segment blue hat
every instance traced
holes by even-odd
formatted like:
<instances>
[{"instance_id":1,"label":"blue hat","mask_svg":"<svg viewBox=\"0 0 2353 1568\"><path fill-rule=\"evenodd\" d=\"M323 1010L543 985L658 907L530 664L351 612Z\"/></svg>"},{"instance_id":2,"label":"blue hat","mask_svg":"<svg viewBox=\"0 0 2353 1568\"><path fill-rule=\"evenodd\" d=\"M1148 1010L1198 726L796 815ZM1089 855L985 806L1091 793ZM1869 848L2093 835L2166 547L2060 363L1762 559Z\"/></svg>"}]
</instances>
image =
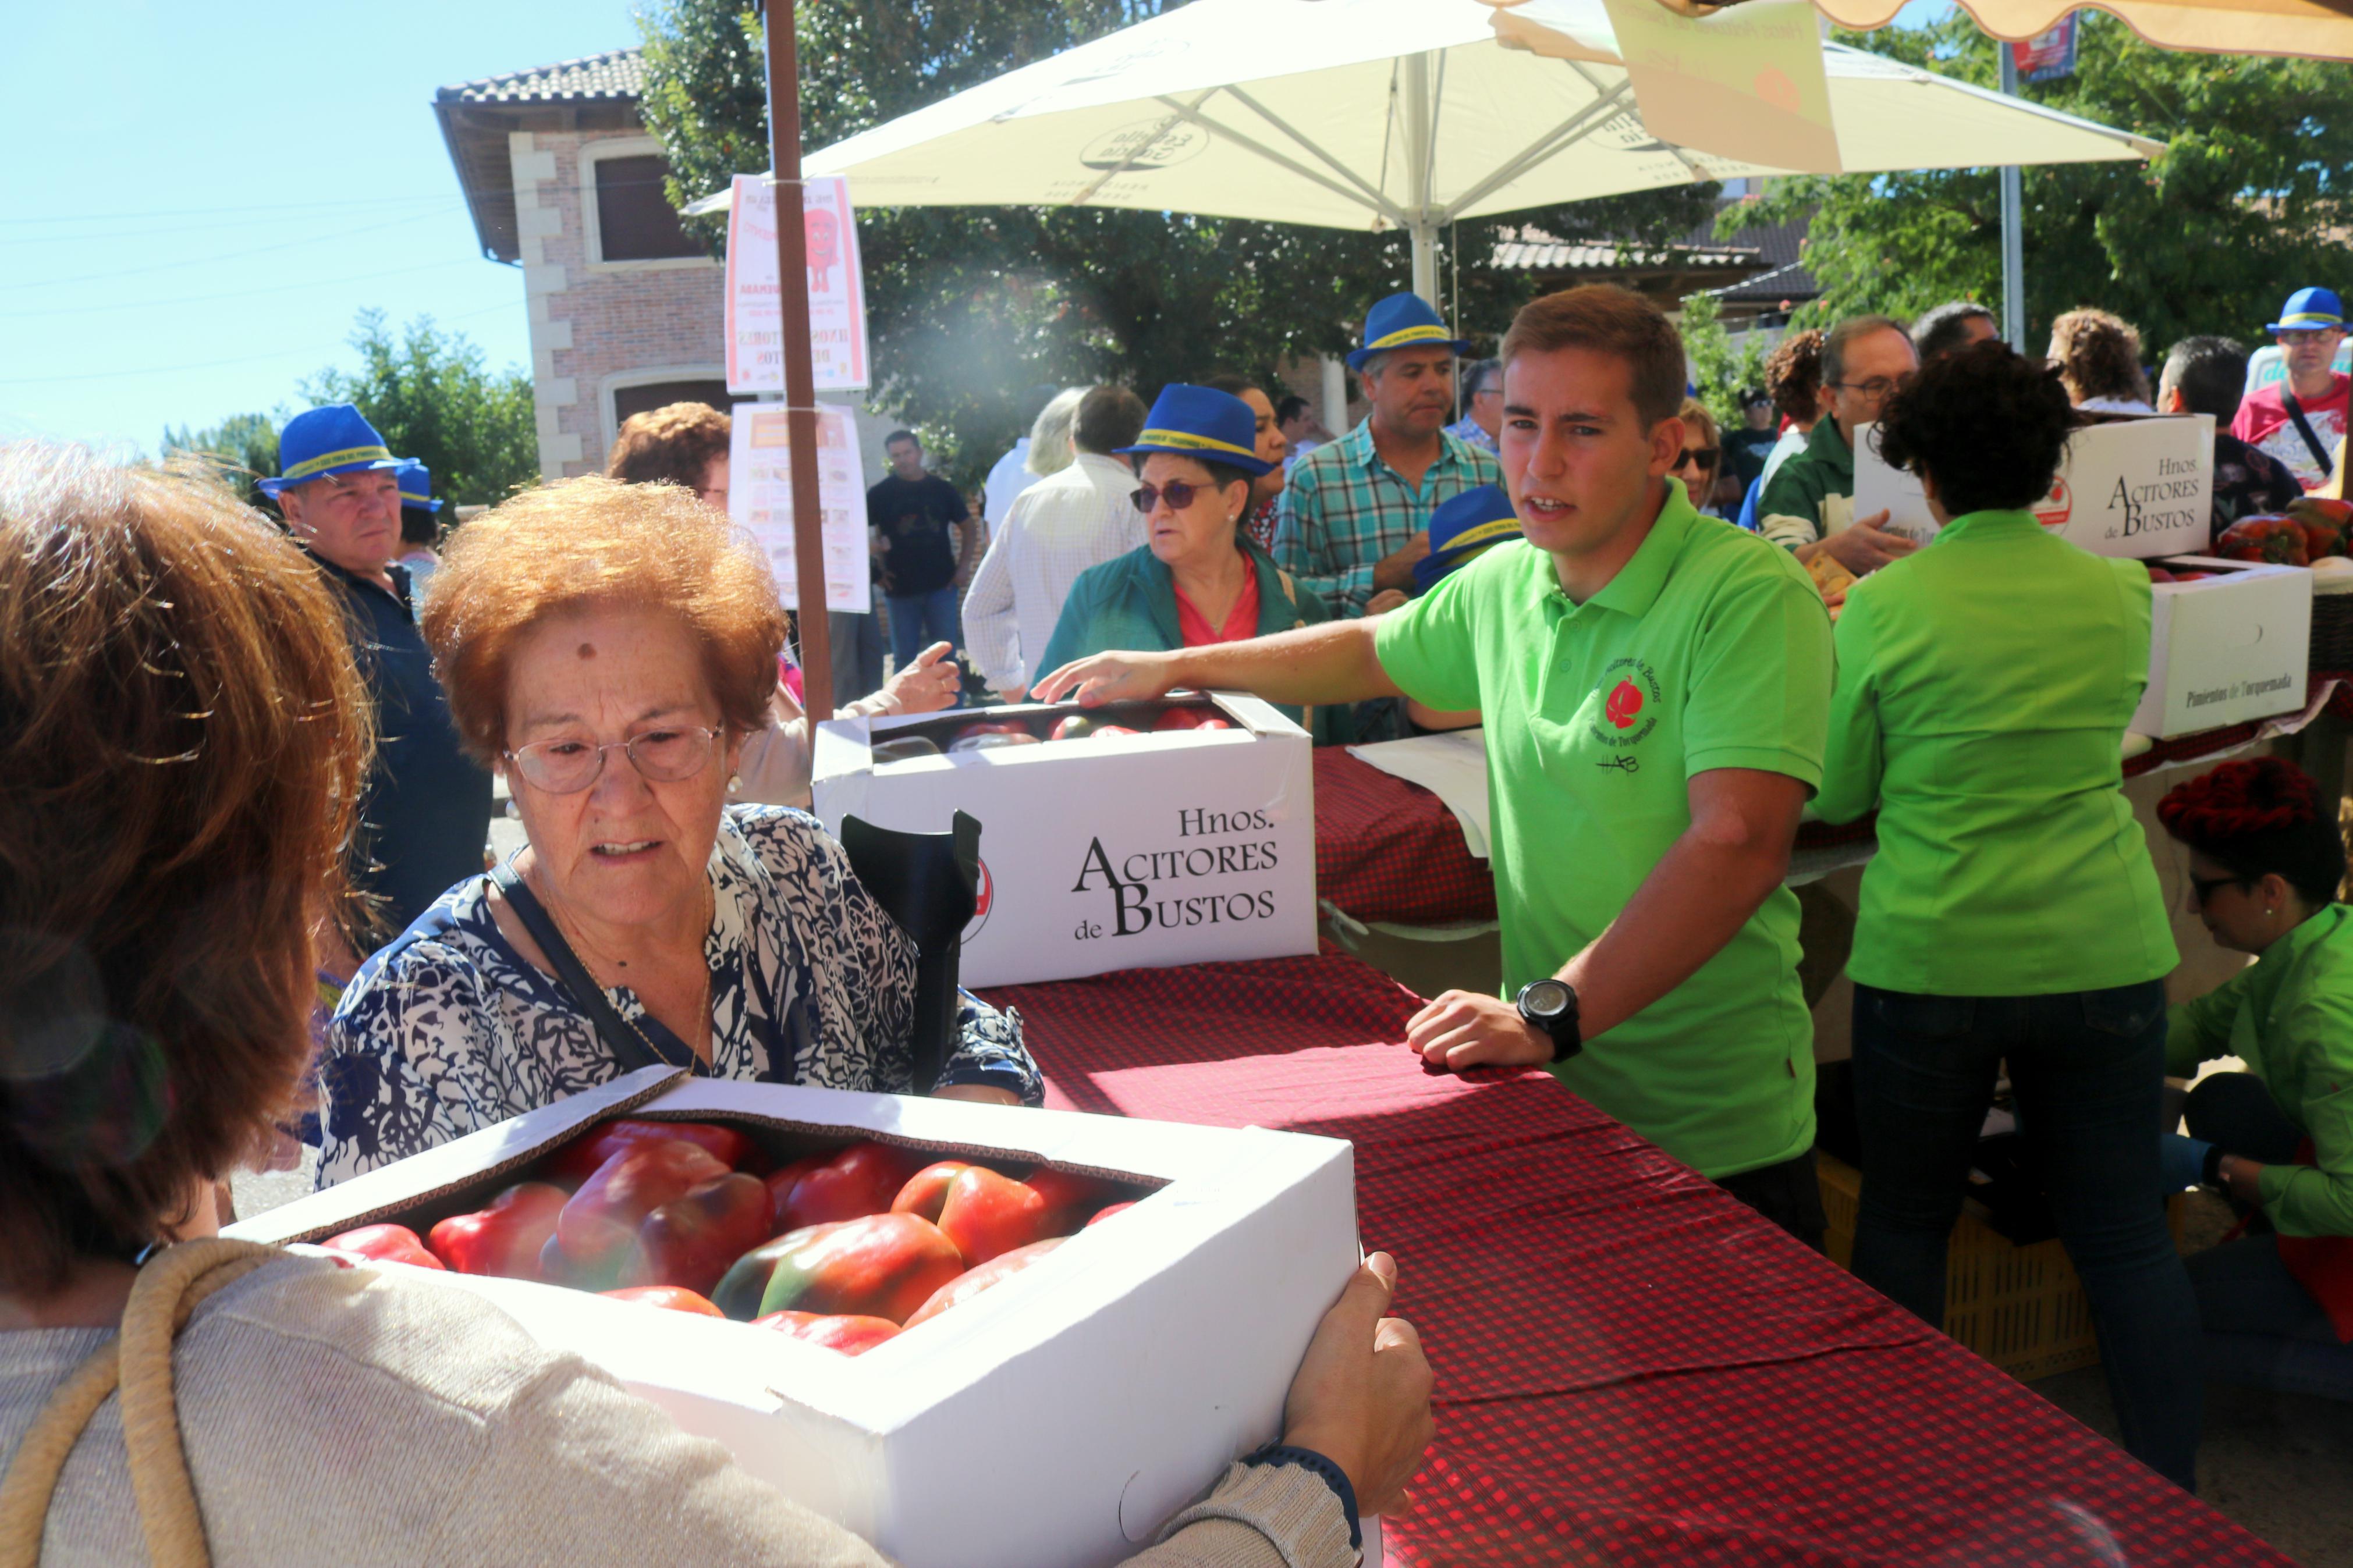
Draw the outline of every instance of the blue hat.
<instances>
[{"instance_id":1,"label":"blue hat","mask_svg":"<svg viewBox=\"0 0 2353 1568\"><path fill-rule=\"evenodd\" d=\"M1491 484L1471 489L1444 501L1433 510L1428 526L1430 552L1413 567L1418 592L1426 592L1440 580L1498 543L1523 536L1523 528L1513 501L1502 487Z\"/></svg>"},{"instance_id":2,"label":"blue hat","mask_svg":"<svg viewBox=\"0 0 2353 1568\"><path fill-rule=\"evenodd\" d=\"M263 494L275 498L287 487L328 475L361 470L396 468L399 462L389 451L381 435L353 405L341 404L311 409L289 421L280 436L280 476L258 481Z\"/></svg>"},{"instance_id":3,"label":"blue hat","mask_svg":"<svg viewBox=\"0 0 2353 1568\"><path fill-rule=\"evenodd\" d=\"M441 509L443 502L431 495L432 482L429 469L420 459L401 459L396 472L401 505L405 508L414 508L437 512Z\"/></svg>"},{"instance_id":4,"label":"blue hat","mask_svg":"<svg viewBox=\"0 0 2353 1568\"><path fill-rule=\"evenodd\" d=\"M1169 384L1161 390L1134 444L1114 449L1119 454L1165 452L1229 464L1255 477L1268 472L1274 465L1257 458L1256 416L1246 403L1229 394L1187 384Z\"/></svg>"},{"instance_id":5,"label":"blue hat","mask_svg":"<svg viewBox=\"0 0 2353 1568\"><path fill-rule=\"evenodd\" d=\"M2288 298L2280 320L2265 325L2267 331L2342 329L2346 323L2343 305L2337 294L2326 288L2309 287L2296 291Z\"/></svg>"},{"instance_id":6,"label":"blue hat","mask_svg":"<svg viewBox=\"0 0 2353 1568\"><path fill-rule=\"evenodd\" d=\"M1361 369L1367 359L1377 353L1416 345L1442 345L1457 355L1468 354L1472 346L1468 340L1455 338L1433 306L1415 293L1403 290L1375 303L1366 317L1363 346L1345 356L1350 369Z\"/></svg>"}]
</instances>

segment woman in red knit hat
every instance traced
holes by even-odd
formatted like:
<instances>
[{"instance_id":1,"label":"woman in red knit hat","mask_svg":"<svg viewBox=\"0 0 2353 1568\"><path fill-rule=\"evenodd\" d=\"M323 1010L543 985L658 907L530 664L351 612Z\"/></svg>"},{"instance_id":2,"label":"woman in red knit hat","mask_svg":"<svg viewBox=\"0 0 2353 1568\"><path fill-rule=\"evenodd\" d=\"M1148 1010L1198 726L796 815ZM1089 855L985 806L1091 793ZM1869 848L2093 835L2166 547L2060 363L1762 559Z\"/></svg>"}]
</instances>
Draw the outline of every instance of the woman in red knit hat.
<instances>
[{"instance_id":1,"label":"woman in red knit hat","mask_svg":"<svg viewBox=\"0 0 2353 1568\"><path fill-rule=\"evenodd\" d=\"M2189 1260L2207 1335L2209 1373L2231 1381L2353 1400L2353 914L2337 899L2347 859L2335 813L2306 773L2277 757L2226 763L2168 794L2158 806L2160 822L2188 850L2189 900L2220 946L2255 954L2255 963L2208 995L2169 1010L2167 1070L2185 1077L2213 1058L2239 1057L2247 1070L2211 1075L2191 1092L2187 1108L2189 1135L2166 1138L2168 1190L2201 1182L2222 1189L2252 1218L2252 1233Z\"/></svg>"}]
</instances>

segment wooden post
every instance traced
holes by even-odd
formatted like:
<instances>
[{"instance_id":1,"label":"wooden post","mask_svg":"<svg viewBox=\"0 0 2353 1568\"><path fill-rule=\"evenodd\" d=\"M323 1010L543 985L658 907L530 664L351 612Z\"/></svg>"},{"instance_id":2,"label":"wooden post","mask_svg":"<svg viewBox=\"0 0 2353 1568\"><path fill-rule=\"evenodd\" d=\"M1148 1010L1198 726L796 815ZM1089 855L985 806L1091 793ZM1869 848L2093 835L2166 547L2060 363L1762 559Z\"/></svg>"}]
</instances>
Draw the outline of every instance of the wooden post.
<instances>
[{"instance_id":1,"label":"wooden post","mask_svg":"<svg viewBox=\"0 0 2353 1568\"><path fill-rule=\"evenodd\" d=\"M804 705L812 724L831 719L834 710L818 475L818 443L809 319L794 0L765 0L764 26L788 435Z\"/></svg>"}]
</instances>

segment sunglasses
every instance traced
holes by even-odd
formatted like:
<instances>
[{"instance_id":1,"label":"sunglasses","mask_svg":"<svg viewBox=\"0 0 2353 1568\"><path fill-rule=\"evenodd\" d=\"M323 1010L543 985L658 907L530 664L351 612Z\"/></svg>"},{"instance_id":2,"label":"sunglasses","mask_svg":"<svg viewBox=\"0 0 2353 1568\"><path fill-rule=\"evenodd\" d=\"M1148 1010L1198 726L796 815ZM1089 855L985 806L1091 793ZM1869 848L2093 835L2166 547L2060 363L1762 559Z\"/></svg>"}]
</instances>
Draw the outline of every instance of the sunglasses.
<instances>
[{"instance_id":1,"label":"sunglasses","mask_svg":"<svg viewBox=\"0 0 2353 1568\"><path fill-rule=\"evenodd\" d=\"M1679 468L1695 465L1705 468L1713 468L1720 457L1720 447L1711 447L1699 448L1684 448L1674 467Z\"/></svg>"},{"instance_id":2,"label":"sunglasses","mask_svg":"<svg viewBox=\"0 0 2353 1568\"><path fill-rule=\"evenodd\" d=\"M2233 876L2201 879L2192 876L2187 879L2198 904L2201 909L2208 903L2215 891L2225 886L2247 887L2250 879Z\"/></svg>"},{"instance_id":3,"label":"sunglasses","mask_svg":"<svg viewBox=\"0 0 2353 1568\"><path fill-rule=\"evenodd\" d=\"M1144 484L1131 493L1130 500L1139 513L1149 514L1164 499L1172 511L1181 511L1188 508L1198 496L1216 493L1214 485L1197 485L1180 480L1171 480L1160 487Z\"/></svg>"}]
</instances>

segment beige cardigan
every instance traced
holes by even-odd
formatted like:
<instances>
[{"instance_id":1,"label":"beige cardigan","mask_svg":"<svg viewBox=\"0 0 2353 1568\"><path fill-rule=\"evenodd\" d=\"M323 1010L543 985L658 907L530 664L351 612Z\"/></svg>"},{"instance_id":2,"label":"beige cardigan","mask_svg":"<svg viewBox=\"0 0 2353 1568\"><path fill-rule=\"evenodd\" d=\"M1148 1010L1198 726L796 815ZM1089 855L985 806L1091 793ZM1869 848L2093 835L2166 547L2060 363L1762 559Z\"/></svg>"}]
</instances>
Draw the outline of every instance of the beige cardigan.
<instances>
[{"instance_id":1,"label":"beige cardigan","mask_svg":"<svg viewBox=\"0 0 2353 1568\"><path fill-rule=\"evenodd\" d=\"M228 1287L202 1305L177 1343L174 1375L184 1442L216 1568L332 1562L342 1568L564 1563L570 1568L874 1565L883 1562L866 1543L745 1475L716 1442L685 1436L661 1413L575 1356L543 1350L500 1310L470 1294L308 1258L289 1258ZM1323 1481L1294 1466L1249 1470L1235 1466L1205 1501L1179 1515L1162 1543L1128 1561L1134 1568L1337 1568L1355 1563L1341 1507ZM116 1401L108 1400L67 1462L47 1524L43 1568L146 1563ZM0 1469L54 1390L112 1330L0 1331Z\"/></svg>"}]
</instances>

